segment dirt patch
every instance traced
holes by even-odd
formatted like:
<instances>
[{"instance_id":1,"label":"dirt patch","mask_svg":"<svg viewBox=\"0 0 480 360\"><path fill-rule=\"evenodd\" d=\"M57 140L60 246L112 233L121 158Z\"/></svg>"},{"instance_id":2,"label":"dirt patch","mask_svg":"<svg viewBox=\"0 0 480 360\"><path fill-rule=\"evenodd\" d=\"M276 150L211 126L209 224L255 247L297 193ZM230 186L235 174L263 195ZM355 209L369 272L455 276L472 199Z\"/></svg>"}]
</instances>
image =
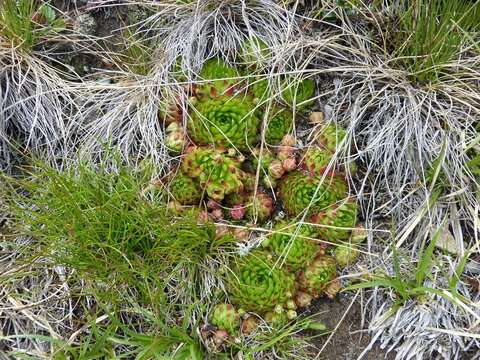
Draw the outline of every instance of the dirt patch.
<instances>
[{"instance_id":1,"label":"dirt patch","mask_svg":"<svg viewBox=\"0 0 480 360\"><path fill-rule=\"evenodd\" d=\"M353 304L343 320L318 358L320 360L355 360L369 344L371 339L367 332L361 326L362 309L358 301ZM315 317L316 321L323 322L329 330L334 329L352 302L352 297L348 295L339 295L335 300L321 299L317 300L310 309L310 313L319 313ZM375 346L361 359L366 360L377 360L381 359L394 360L394 353L386 354L379 346ZM314 345L320 349L323 347L329 336L315 338Z\"/></svg>"}]
</instances>

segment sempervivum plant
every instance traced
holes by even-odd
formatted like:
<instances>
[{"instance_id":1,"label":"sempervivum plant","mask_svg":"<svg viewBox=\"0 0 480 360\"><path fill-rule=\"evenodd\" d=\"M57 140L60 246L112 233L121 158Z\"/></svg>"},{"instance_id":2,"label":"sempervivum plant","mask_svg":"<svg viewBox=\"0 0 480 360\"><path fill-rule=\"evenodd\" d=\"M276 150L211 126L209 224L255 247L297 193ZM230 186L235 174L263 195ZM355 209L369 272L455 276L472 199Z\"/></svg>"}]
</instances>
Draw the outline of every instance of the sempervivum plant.
<instances>
[{"instance_id":1,"label":"sempervivum plant","mask_svg":"<svg viewBox=\"0 0 480 360\"><path fill-rule=\"evenodd\" d=\"M200 147L191 148L184 159L182 165L182 170L187 176L198 179L200 187L205 190L208 196L212 199L218 201L222 200L226 195L244 190L242 180L245 175L240 168L240 163L236 158L232 158L228 156L220 150L216 149Z\"/></svg>"},{"instance_id":2,"label":"sempervivum plant","mask_svg":"<svg viewBox=\"0 0 480 360\"><path fill-rule=\"evenodd\" d=\"M329 206L346 197L348 187L346 182L342 178L336 177L331 177L324 179L318 176L308 176L299 171L293 171L284 177L279 184L279 196L283 203L285 210L291 215L297 216L308 207L310 213L315 213L321 211Z\"/></svg>"},{"instance_id":3,"label":"sempervivum plant","mask_svg":"<svg viewBox=\"0 0 480 360\"><path fill-rule=\"evenodd\" d=\"M357 221L357 203L352 199L347 199L337 204L335 204L312 216L310 220L312 223L317 224L317 232L320 238L332 242L348 238Z\"/></svg>"},{"instance_id":4,"label":"sempervivum plant","mask_svg":"<svg viewBox=\"0 0 480 360\"><path fill-rule=\"evenodd\" d=\"M287 134L291 132L293 124L293 116L291 111L284 109L275 109L268 121L265 137L266 142L271 145L277 145L283 138Z\"/></svg>"},{"instance_id":5,"label":"sempervivum plant","mask_svg":"<svg viewBox=\"0 0 480 360\"><path fill-rule=\"evenodd\" d=\"M241 45L242 50L241 55L246 65L254 67L259 63L257 62L264 60L268 58L270 54L270 50L267 44L262 40L255 36L245 39Z\"/></svg>"},{"instance_id":6,"label":"sempervivum plant","mask_svg":"<svg viewBox=\"0 0 480 360\"><path fill-rule=\"evenodd\" d=\"M355 263L359 253L357 249L351 246L339 246L334 250L333 254L336 260L339 267L343 268Z\"/></svg>"},{"instance_id":7,"label":"sempervivum plant","mask_svg":"<svg viewBox=\"0 0 480 360\"><path fill-rule=\"evenodd\" d=\"M237 305L249 311L260 312L265 312L273 310L276 305L284 306L293 297L295 277L283 268L276 267L272 259L271 255L261 251L254 251L248 255L237 260L236 264L232 267L232 272L229 277L228 285L228 291L233 302Z\"/></svg>"},{"instance_id":8,"label":"sempervivum plant","mask_svg":"<svg viewBox=\"0 0 480 360\"><path fill-rule=\"evenodd\" d=\"M239 96L235 97L225 96L221 96L214 99L207 99L198 102L189 117L187 127L190 137L198 144L206 145L213 144L217 146L234 147L240 150L246 150L251 146L258 142L258 130L260 122L258 117L251 97L247 96Z\"/></svg>"},{"instance_id":9,"label":"sempervivum plant","mask_svg":"<svg viewBox=\"0 0 480 360\"><path fill-rule=\"evenodd\" d=\"M304 108L312 104L312 98L315 92L315 82L310 79L299 80L290 78L286 78L282 83L282 97L283 101L292 107L300 108Z\"/></svg>"},{"instance_id":10,"label":"sempervivum plant","mask_svg":"<svg viewBox=\"0 0 480 360\"><path fill-rule=\"evenodd\" d=\"M214 308L210 316L210 320L212 324L216 326L220 329L226 330L230 335L234 335L239 331L240 325L240 317L233 305L226 303L217 304Z\"/></svg>"},{"instance_id":11,"label":"sempervivum plant","mask_svg":"<svg viewBox=\"0 0 480 360\"><path fill-rule=\"evenodd\" d=\"M255 173L259 165L261 170L264 174L268 174L268 170L271 163L275 160L275 156L271 151L266 148L264 148L262 152L259 148L254 148L252 151L252 161Z\"/></svg>"},{"instance_id":12,"label":"sempervivum plant","mask_svg":"<svg viewBox=\"0 0 480 360\"><path fill-rule=\"evenodd\" d=\"M317 254L320 249L316 243L310 239L315 237L315 229L308 225L302 225L299 227L296 225L290 225L285 222L278 222L275 226L272 232L262 244L262 246L266 246L272 250L277 257L281 257L285 259L285 263L295 271L297 271L311 261Z\"/></svg>"},{"instance_id":13,"label":"sempervivum plant","mask_svg":"<svg viewBox=\"0 0 480 360\"><path fill-rule=\"evenodd\" d=\"M335 152L338 144L342 142L346 135L346 131L344 129L337 127L332 124L328 124L330 125L323 126L317 134L317 140L320 146L324 149L331 152Z\"/></svg>"},{"instance_id":14,"label":"sempervivum plant","mask_svg":"<svg viewBox=\"0 0 480 360\"><path fill-rule=\"evenodd\" d=\"M251 220L257 219L260 223L264 221L270 217L273 211L273 201L270 196L263 192L257 192L256 194L252 193L247 197L246 204L247 205L246 209L248 218Z\"/></svg>"},{"instance_id":15,"label":"sempervivum plant","mask_svg":"<svg viewBox=\"0 0 480 360\"><path fill-rule=\"evenodd\" d=\"M253 95L255 103L260 104L260 105L266 101L271 95L269 83L268 79L260 77L255 77L250 81L248 91Z\"/></svg>"},{"instance_id":16,"label":"sempervivum plant","mask_svg":"<svg viewBox=\"0 0 480 360\"><path fill-rule=\"evenodd\" d=\"M315 258L304 270L299 273L298 279L298 284L301 290L317 298L321 293L336 276L336 262L334 258L326 255L322 255Z\"/></svg>"},{"instance_id":17,"label":"sempervivum plant","mask_svg":"<svg viewBox=\"0 0 480 360\"><path fill-rule=\"evenodd\" d=\"M306 171L312 176L317 175L323 175L328 169L331 175L335 169L335 164L328 168L329 164L332 159L332 152L315 147L308 147L304 153L301 163L301 167Z\"/></svg>"},{"instance_id":18,"label":"sempervivum plant","mask_svg":"<svg viewBox=\"0 0 480 360\"><path fill-rule=\"evenodd\" d=\"M175 200L181 204L186 205L191 205L198 204L201 198L202 192L197 182L193 179L179 172L173 179L170 184L170 192Z\"/></svg>"},{"instance_id":19,"label":"sempervivum plant","mask_svg":"<svg viewBox=\"0 0 480 360\"><path fill-rule=\"evenodd\" d=\"M211 97L215 97L223 95L233 95L233 91L235 86L238 81L239 74L237 70L223 61L215 58L216 59L211 59L205 62L200 73L200 77L202 81L209 80L196 85L196 93L199 98Z\"/></svg>"}]
</instances>

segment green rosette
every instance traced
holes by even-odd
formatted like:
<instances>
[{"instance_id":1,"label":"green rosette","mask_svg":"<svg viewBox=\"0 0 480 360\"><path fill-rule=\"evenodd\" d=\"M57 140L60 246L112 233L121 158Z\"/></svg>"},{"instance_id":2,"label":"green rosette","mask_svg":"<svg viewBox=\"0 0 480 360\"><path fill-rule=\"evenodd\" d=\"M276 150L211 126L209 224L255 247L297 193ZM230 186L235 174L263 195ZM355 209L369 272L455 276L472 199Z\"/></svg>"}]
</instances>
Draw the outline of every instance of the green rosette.
<instances>
[{"instance_id":1,"label":"green rosette","mask_svg":"<svg viewBox=\"0 0 480 360\"><path fill-rule=\"evenodd\" d=\"M303 109L313 104L313 100L312 99L314 95L315 91L315 83L312 79L299 80L288 78L283 81L281 89L283 90L281 95L284 102L290 106L299 109Z\"/></svg>"},{"instance_id":2,"label":"green rosette","mask_svg":"<svg viewBox=\"0 0 480 360\"><path fill-rule=\"evenodd\" d=\"M240 324L240 317L233 305L225 303L221 304L217 304L214 308L210 316L210 320L212 324L216 326L220 329L226 330L229 334L234 335L239 332Z\"/></svg>"},{"instance_id":3,"label":"green rosette","mask_svg":"<svg viewBox=\"0 0 480 360\"><path fill-rule=\"evenodd\" d=\"M202 82L197 85L196 93L198 97L203 98L216 97L224 95L232 95L234 87L236 86L239 81L239 72L233 67L218 58L214 58L205 62L199 75Z\"/></svg>"},{"instance_id":4,"label":"green rosette","mask_svg":"<svg viewBox=\"0 0 480 360\"><path fill-rule=\"evenodd\" d=\"M357 203L354 201L349 199L338 204L333 205L325 209L319 213L312 216L310 220L312 223L320 225L316 227L317 233L320 239L335 242L349 238L350 235L357 222Z\"/></svg>"},{"instance_id":5,"label":"green rosette","mask_svg":"<svg viewBox=\"0 0 480 360\"><path fill-rule=\"evenodd\" d=\"M285 222L280 222L275 225L272 233L267 238L262 245L268 247L277 257L281 257L285 259L285 264L289 266L292 270L296 271L303 267L313 259L320 249L318 245L310 239L316 237L315 229L311 226L307 225L301 225L296 234L298 226L294 224L290 225Z\"/></svg>"},{"instance_id":6,"label":"green rosette","mask_svg":"<svg viewBox=\"0 0 480 360\"><path fill-rule=\"evenodd\" d=\"M324 150L314 147L309 147L305 152L302 159L301 166L309 175L314 176L319 176L324 174L328 168L329 163L332 159L333 154L329 151ZM330 174L335 170L335 165L334 163L330 169Z\"/></svg>"},{"instance_id":7,"label":"green rosette","mask_svg":"<svg viewBox=\"0 0 480 360\"><path fill-rule=\"evenodd\" d=\"M332 153L336 152L338 144L342 142L346 135L346 131L344 129L334 126L336 125L329 124L321 129L321 130L318 134L317 139L321 147L327 151Z\"/></svg>"},{"instance_id":8,"label":"green rosette","mask_svg":"<svg viewBox=\"0 0 480 360\"><path fill-rule=\"evenodd\" d=\"M228 291L234 304L248 311L259 312L263 312L272 311L277 305L284 306L288 300L292 298L295 288L295 279L293 275L275 265L270 255L260 251L254 251L247 256L237 259L236 263L232 266L232 272L229 276L228 285Z\"/></svg>"},{"instance_id":9,"label":"green rosette","mask_svg":"<svg viewBox=\"0 0 480 360\"><path fill-rule=\"evenodd\" d=\"M246 212L248 219L253 221L256 217L257 222L262 222L268 219L271 215L273 211L273 201L270 196L263 192L257 192L256 194L252 193L247 197L246 202L247 207Z\"/></svg>"},{"instance_id":10,"label":"green rosette","mask_svg":"<svg viewBox=\"0 0 480 360\"><path fill-rule=\"evenodd\" d=\"M343 268L348 266L354 264L359 254L358 250L352 247L345 247L341 246L343 247L338 247L334 250L333 254L336 260L339 267Z\"/></svg>"},{"instance_id":11,"label":"green rosette","mask_svg":"<svg viewBox=\"0 0 480 360\"><path fill-rule=\"evenodd\" d=\"M271 118L270 116L265 134L265 139L268 144L273 145L277 145L281 141L284 136L292 131L293 123L293 116L290 110L283 109L276 109Z\"/></svg>"},{"instance_id":12,"label":"green rosette","mask_svg":"<svg viewBox=\"0 0 480 360\"><path fill-rule=\"evenodd\" d=\"M270 54L269 46L262 40L255 36L244 40L241 46L241 56L246 65L252 66L256 66L260 62L268 58Z\"/></svg>"},{"instance_id":13,"label":"green rosette","mask_svg":"<svg viewBox=\"0 0 480 360\"><path fill-rule=\"evenodd\" d=\"M260 165L260 169L263 173L264 174L268 174L268 171L269 167L273 160L275 160L275 155L269 150L265 147L261 153L259 148L256 148L252 150L252 163L255 174L257 169Z\"/></svg>"},{"instance_id":14,"label":"green rosette","mask_svg":"<svg viewBox=\"0 0 480 360\"><path fill-rule=\"evenodd\" d=\"M185 157L182 163L182 171L188 176L198 180L200 188L204 189L210 198L217 201L223 200L226 195L242 191L244 186L242 181L245 175L240 168L240 162L234 158L229 157L220 151L215 149L198 147L189 152Z\"/></svg>"},{"instance_id":15,"label":"green rosette","mask_svg":"<svg viewBox=\"0 0 480 360\"><path fill-rule=\"evenodd\" d=\"M334 258L326 255L322 255L314 259L304 270L299 273L298 280L299 288L315 297L318 297L322 291L328 284L331 281L336 277L336 262Z\"/></svg>"},{"instance_id":16,"label":"green rosette","mask_svg":"<svg viewBox=\"0 0 480 360\"><path fill-rule=\"evenodd\" d=\"M197 182L191 178L179 172L173 179L170 184L170 192L175 200L184 205L193 205L198 204L201 198L202 192Z\"/></svg>"},{"instance_id":17,"label":"green rosette","mask_svg":"<svg viewBox=\"0 0 480 360\"><path fill-rule=\"evenodd\" d=\"M256 103L260 103L260 104L269 98L271 94L270 89L269 82L267 78L261 77L257 77L250 81L249 90L253 96Z\"/></svg>"},{"instance_id":18,"label":"green rosette","mask_svg":"<svg viewBox=\"0 0 480 360\"><path fill-rule=\"evenodd\" d=\"M240 150L246 150L257 143L259 138L258 132L260 121L255 110L251 97L245 96L234 97L222 96L221 97L198 102L190 115L187 126L187 130L192 140L198 144L205 145L215 144L215 146L234 147Z\"/></svg>"},{"instance_id":19,"label":"green rosette","mask_svg":"<svg viewBox=\"0 0 480 360\"><path fill-rule=\"evenodd\" d=\"M309 209L308 213L311 214L319 212L336 203L337 201L346 197L348 188L347 183L342 179L338 177L327 177L322 181L322 177L318 176L308 176L299 171L293 171L282 179L278 186L279 192L278 194L283 203L284 207L288 214L294 216L298 215L308 207Z\"/></svg>"}]
</instances>

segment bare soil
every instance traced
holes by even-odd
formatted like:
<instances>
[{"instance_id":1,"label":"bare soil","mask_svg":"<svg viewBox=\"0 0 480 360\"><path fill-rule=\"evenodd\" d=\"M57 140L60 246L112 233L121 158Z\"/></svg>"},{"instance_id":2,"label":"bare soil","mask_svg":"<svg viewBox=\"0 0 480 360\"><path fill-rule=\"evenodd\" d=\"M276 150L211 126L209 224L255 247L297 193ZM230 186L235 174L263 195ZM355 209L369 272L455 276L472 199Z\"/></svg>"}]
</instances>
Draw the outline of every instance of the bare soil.
<instances>
[{"instance_id":1,"label":"bare soil","mask_svg":"<svg viewBox=\"0 0 480 360\"><path fill-rule=\"evenodd\" d=\"M370 337L365 329L361 327L362 315L362 310L360 305L357 300L350 308L350 309L341 323L340 321L352 301L351 295L345 294L341 294L333 300L325 299L319 299L314 303L309 312L319 314L314 317L316 321L322 322L326 325L328 330L332 330L338 327L323 351L319 355L318 360L356 360L363 351L370 343ZM365 354L362 360L377 360L381 359L394 360L394 353L387 354L376 345L369 352ZM314 343L317 348L321 349L327 341L329 337L329 335L315 338Z\"/></svg>"}]
</instances>

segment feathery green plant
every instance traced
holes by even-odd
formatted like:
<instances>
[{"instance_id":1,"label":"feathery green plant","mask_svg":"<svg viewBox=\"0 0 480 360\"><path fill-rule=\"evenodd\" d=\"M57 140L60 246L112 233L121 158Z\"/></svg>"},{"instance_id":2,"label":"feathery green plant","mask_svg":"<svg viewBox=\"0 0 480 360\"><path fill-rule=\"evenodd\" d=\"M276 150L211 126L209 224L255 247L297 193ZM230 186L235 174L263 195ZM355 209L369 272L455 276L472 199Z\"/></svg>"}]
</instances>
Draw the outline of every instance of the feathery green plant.
<instances>
[{"instance_id":1,"label":"feathery green plant","mask_svg":"<svg viewBox=\"0 0 480 360\"><path fill-rule=\"evenodd\" d=\"M391 31L394 50L393 57L397 58L399 64L408 70L413 81L436 81L444 74L449 72L448 63L458 59L462 46L470 40L469 34L477 30L480 23L480 7L478 3L467 0L402 0L399 7L399 18L391 24Z\"/></svg>"},{"instance_id":2,"label":"feathery green plant","mask_svg":"<svg viewBox=\"0 0 480 360\"><path fill-rule=\"evenodd\" d=\"M66 25L64 19L56 16L54 9L50 6L48 1L42 2L35 0L3 0L0 5L0 36L2 35L16 46L18 46L25 50L30 50L43 38L56 33L65 29Z\"/></svg>"},{"instance_id":3,"label":"feathery green plant","mask_svg":"<svg viewBox=\"0 0 480 360\"><path fill-rule=\"evenodd\" d=\"M112 171L101 163L97 168L82 163L74 170L58 171L40 162L25 179L2 178L10 187L7 196L14 217L25 225L24 231L38 241L39 249L34 256L45 256L76 270L81 277L113 285L127 284L147 295L146 301L152 301L151 296L162 298L163 290L171 279L183 272L196 276L205 268L204 261L216 258L222 248L233 242L233 237L216 238L214 223L198 224L196 211L188 212L178 217L167 210L164 194L151 185L148 170L137 171L127 166L117 165L117 171ZM201 296L201 289L194 286L187 290L193 299Z\"/></svg>"},{"instance_id":4,"label":"feathery green plant","mask_svg":"<svg viewBox=\"0 0 480 360\"><path fill-rule=\"evenodd\" d=\"M396 247L392 246L393 260L392 258L394 275L371 275L372 279L367 281L345 287L342 291L347 291L368 288L382 287L392 289L397 295L397 299L392 307L391 312L393 313L403 305L408 299L419 299L423 298L429 294L440 296L453 303L464 298L455 290L460 276L465 266L469 253L462 258L454 273L449 280L449 285L448 292L425 285L425 282L429 274L429 270L434 262L434 253L436 244L445 226L441 226L435 233L426 247L424 242L419 252L418 262L413 272L409 272L408 274L402 273L400 266L400 258Z\"/></svg>"}]
</instances>

